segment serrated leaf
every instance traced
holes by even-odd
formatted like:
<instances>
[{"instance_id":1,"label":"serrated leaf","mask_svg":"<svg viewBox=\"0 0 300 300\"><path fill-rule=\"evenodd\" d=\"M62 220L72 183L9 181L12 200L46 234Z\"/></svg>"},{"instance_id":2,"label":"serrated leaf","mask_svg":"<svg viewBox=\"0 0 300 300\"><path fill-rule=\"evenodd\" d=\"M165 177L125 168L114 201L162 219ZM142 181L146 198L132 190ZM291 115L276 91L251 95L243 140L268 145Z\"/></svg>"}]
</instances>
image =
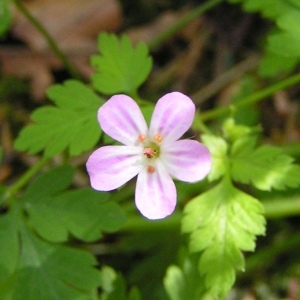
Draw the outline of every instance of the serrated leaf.
<instances>
[{"instance_id":1,"label":"serrated leaf","mask_svg":"<svg viewBox=\"0 0 300 300\"><path fill-rule=\"evenodd\" d=\"M205 193L195 198L187 204L184 211L185 215L182 221L182 231L186 233L190 233L190 252L201 252L199 263L199 271L201 275L205 277L206 286L212 295L223 297L227 293L235 281L235 270L244 270L244 260L241 251L253 251L255 247L255 236L264 234L265 230L265 220L262 215L263 211L263 207L261 203L251 196L235 188L227 177L224 177L220 183L212 189Z\"/></svg>"},{"instance_id":2,"label":"serrated leaf","mask_svg":"<svg viewBox=\"0 0 300 300\"><path fill-rule=\"evenodd\" d=\"M96 299L96 290L99 283L99 273L94 267L98 261L88 252L59 245L47 243L34 236L24 225L19 224L21 249L18 268L13 276L0 291L0 298L4 300L10 299L19 300L29 299L32 300L51 300L55 299L74 300L91 300Z\"/></svg>"},{"instance_id":3,"label":"serrated leaf","mask_svg":"<svg viewBox=\"0 0 300 300\"><path fill-rule=\"evenodd\" d=\"M246 184L252 184L257 188L263 190L269 190L274 189L283 190L288 187L294 188L300 185L300 166L293 164L293 158L283 153L282 149L267 145L262 146L250 152L248 146L246 143L232 153L230 170L232 178L236 181Z\"/></svg>"},{"instance_id":4,"label":"serrated leaf","mask_svg":"<svg viewBox=\"0 0 300 300\"><path fill-rule=\"evenodd\" d=\"M60 193L70 185L74 172L73 168L66 166L62 166L53 169L43 174L32 183L27 190L21 200L24 208L28 213L33 226L38 233L45 239L54 242L59 242L66 241L70 233L77 238L88 242L97 240L101 237L102 231L111 232L118 230L125 221L125 216L123 212L116 203L108 201L108 194L97 192L89 188L75 190Z\"/></svg>"},{"instance_id":5,"label":"serrated leaf","mask_svg":"<svg viewBox=\"0 0 300 300\"><path fill-rule=\"evenodd\" d=\"M250 12L259 12L265 17L273 20L277 18L279 16L285 13L290 11L293 7L288 1L282 0L263 0L265 1L259 0L228 0L229 3L234 3L232 4L240 3L242 4L245 11Z\"/></svg>"},{"instance_id":6,"label":"serrated leaf","mask_svg":"<svg viewBox=\"0 0 300 300\"><path fill-rule=\"evenodd\" d=\"M237 123L234 118L229 118L224 121L222 128L224 133L224 137L230 141L231 142L237 141L239 139L255 134L261 130L258 126L254 127L251 127L243 125L237 124Z\"/></svg>"},{"instance_id":7,"label":"serrated leaf","mask_svg":"<svg viewBox=\"0 0 300 300\"><path fill-rule=\"evenodd\" d=\"M103 99L99 98L94 92L81 82L74 80L67 80L64 85L54 85L48 89L47 94L50 99L57 104L54 106L46 106L36 109L31 116L33 123L24 128L20 133L15 142L15 146L17 150L24 151L34 154L44 150L46 157L51 157L67 149L71 156L78 155L83 152L91 149L97 142L101 134L101 130L97 121L97 111L104 102Z\"/></svg>"},{"instance_id":8,"label":"serrated leaf","mask_svg":"<svg viewBox=\"0 0 300 300\"><path fill-rule=\"evenodd\" d=\"M0 263L0 288L1 286L1 282L6 279L13 274L16 268L18 263L19 251L19 247L17 230L14 218L11 214L7 214L0 217L0 242L1 248Z\"/></svg>"},{"instance_id":9,"label":"serrated leaf","mask_svg":"<svg viewBox=\"0 0 300 300\"><path fill-rule=\"evenodd\" d=\"M227 172L227 154L228 146L226 141L220 137L215 136L206 134L205 134L201 136L201 137L203 144L207 146L211 154L212 160L212 165L210 173L208 175L208 179L209 181L213 181L218 179Z\"/></svg>"},{"instance_id":10,"label":"serrated leaf","mask_svg":"<svg viewBox=\"0 0 300 300\"><path fill-rule=\"evenodd\" d=\"M296 8L292 6L291 7L290 11L280 16L277 20L277 24L281 31L275 32L271 34L268 38L268 42L267 49L270 52L281 56L299 61L300 55L300 28L299 30L300 24L300 13L299 11L300 7Z\"/></svg>"},{"instance_id":11,"label":"serrated leaf","mask_svg":"<svg viewBox=\"0 0 300 300\"><path fill-rule=\"evenodd\" d=\"M276 56L279 61L275 62L275 67L281 66L281 70L286 70L291 71L294 66L299 62L300 54L300 37L299 39L300 31L300 16L299 7L295 9L295 7L291 5L291 9L287 12L279 17L276 22L278 26L281 30L272 33L268 36L267 51L267 55ZM274 68L272 65L270 68ZM282 64L285 63L285 65Z\"/></svg>"},{"instance_id":12,"label":"serrated leaf","mask_svg":"<svg viewBox=\"0 0 300 300\"><path fill-rule=\"evenodd\" d=\"M97 71L92 77L92 82L95 89L105 94L110 95L120 93L126 93L130 95L135 95L138 88L147 78L152 68L152 61L149 55L147 46L143 43L139 43L134 49L129 38L124 35L119 39L113 34L102 33L99 37L98 42L98 47L101 54L92 56L91 62Z\"/></svg>"},{"instance_id":13,"label":"serrated leaf","mask_svg":"<svg viewBox=\"0 0 300 300\"><path fill-rule=\"evenodd\" d=\"M260 72L263 76L270 77L274 76L282 72L291 72L299 61L300 54L299 47L300 42L299 37L299 12L300 5L298 0L263 0L265 1L257 0L227 0L231 3L242 3L244 11L253 12L260 12L263 16L276 22L277 24L282 30L275 33L271 33L268 37L267 42L266 57L262 59L260 66Z\"/></svg>"},{"instance_id":14,"label":"serrated leaf","mask_svg":"<svg viewBox=\"0 0 300 300\"><path fill-rule=\"evenodd\" d=\"M295 68L299 61L300 60L296 57L287 57L268 51L261 60L260 62L259 69L259 74L264 77L271 78L279 74L281 73L279 72L289 73Z\"/></svg>"}]
</instances>

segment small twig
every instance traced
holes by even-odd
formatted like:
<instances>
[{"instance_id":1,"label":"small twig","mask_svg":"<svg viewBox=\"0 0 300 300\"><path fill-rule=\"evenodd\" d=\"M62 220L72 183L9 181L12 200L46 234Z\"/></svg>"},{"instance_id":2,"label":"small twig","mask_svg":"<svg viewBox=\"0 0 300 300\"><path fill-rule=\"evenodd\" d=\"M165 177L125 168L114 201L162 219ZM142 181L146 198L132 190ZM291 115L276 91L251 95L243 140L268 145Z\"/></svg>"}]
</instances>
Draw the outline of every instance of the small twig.
<instances>
[{"instance_id":1,"label":"small twig","mask_svg":"<svg viewBox=\"0 0 300 300\"><path fill-rule=\"evenodd\" d=\"M181 18L175 23L160 34L155 37L148 45L150 49L154 49L171 36L179 30L186 26L188 24L195 19L203 14L210 9L216 6L224 0L210 0L203 4L202 4L194 9L189 13L185 15Z\"/></svg>"},{"instance_id":2,"label":"small twig","mask_svg":"<svg viewBox=\"0 0 300 300\"><path fill-rule=\"evenodd\" d=\"M231 111L233 107L235 108L239 108L254 104L255 103L267 98L268 97L279 91L300 83L300 74L296 74L296 75L289 77L274 84L252 94L246 97L237 103L223 106L207 111L201 113L202 121L206 121L214 119L223 115Z\"/></svg>"},{"instance_id":3,"label":"small twig","mask_svg":"<svg viewBox=\"0 0 300 300\"><path fill-rule=\"evenodd\" d=\"M200 105L211 97L216 94L223 88L230 83L235 80L242 76L246 72L247 72L256 68L259 62L260 57L257 55L253 55L248 58L237 65L228 71L224 73L218 77L213 81L197 92L191 96L196 105Z\"/></svg>"},{"instance_id":4,"label":"small twig","mask_svg":"<svg viewBox=\"0 0 300 300\"><path fill-rule=\"evenodd\" d=\"M50 35L48 32L42 25L27 9L21 2L20 0L15 0L15 3L17 7L24 15L35 27L42 35L44 37L48 44L50 48L61 61L73 78L80 79L80 75L70 62L65 54L60 50L55 41Z\"/></svg>"}]
</instances>

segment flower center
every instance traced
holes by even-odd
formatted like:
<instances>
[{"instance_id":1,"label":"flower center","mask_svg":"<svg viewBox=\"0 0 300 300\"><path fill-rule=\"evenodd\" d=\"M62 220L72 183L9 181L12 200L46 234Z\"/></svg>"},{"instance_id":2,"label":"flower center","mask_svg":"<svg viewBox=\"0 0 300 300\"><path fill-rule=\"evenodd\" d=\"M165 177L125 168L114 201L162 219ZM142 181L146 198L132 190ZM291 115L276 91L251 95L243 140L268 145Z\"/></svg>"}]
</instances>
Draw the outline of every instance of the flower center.
<instances>
[{"instance_id":1,"label":"flower center","mask_svg":"<svg viewBox=\"0 0 300 300\"><path fill-rule=\"evenodd\" d=\"M144 146L143 154L149 159L149 163L150 163L150 159L154 159L158 157L160 153L160 147L159 143L162 142L163 139L161 135L157 134L154 135L153 140L154 141L147 141L147 139L145 135L143 134L141 134L138 136L138 140L141 144L142 142ZM147 166L147 172L150 173L154 173L155 171L155 167L150 164L148 165Z\"/></svg>"},{"instance_id":2,"label":"flower center","mask_svg":"<svg viewBox=\"0 0 300 300\"><path fill-rule=\"evenodd\" d=\"M143 154L149 158L149 159L154 158L159 156L160 150L159 146L153 142L149 144L148 143L147 147L144 148Z\"/></svg>"}]
</instances>

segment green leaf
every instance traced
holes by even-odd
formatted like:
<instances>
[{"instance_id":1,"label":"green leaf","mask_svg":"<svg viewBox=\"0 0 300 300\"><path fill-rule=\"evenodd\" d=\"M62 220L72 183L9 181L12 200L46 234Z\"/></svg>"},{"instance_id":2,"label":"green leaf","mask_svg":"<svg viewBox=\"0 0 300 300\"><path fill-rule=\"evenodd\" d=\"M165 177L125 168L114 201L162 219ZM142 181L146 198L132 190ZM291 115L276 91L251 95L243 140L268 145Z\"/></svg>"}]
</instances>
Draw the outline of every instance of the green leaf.
<instances>
[{"instance_id":1,"label":"green leaf","mask_svg":"<svg viewBox=\"0 0 300 300\"><path fill-rule=\"evenodd\" d=\"M200 275L197 268L197 262L196 257L186 256L181 267L174 265L168 267L166 275L164 279L164 286L170 300L187 300L185 299L194 300L202 300L207 298L204 297L205 289L203 279ZM206 299L211 299L211 297Z\"/></svg>"},{"instance_id":2,"label":"green leaf","mask_svg":"<svg viewBox=\"0 0 300 300\"><path fill-rule=\"evenodd\" d=\"M277 18L281 15L289 11L294 8L289 1L283 0L234 0L228 0L229 3L234 3L232 4L240 3L243 5L243 9L248 12L259 12L265 17L273 20Z\"/></svg>"},{"instance_id":3,"label":"green leaf","mask_svg":"<svg viewBox=\"0 0 300 300\"><path fill-rule=\"evenodd\" d=\"M296 66L299 62L300 56L300 28L299 30L300 22L300 6L296 10L294 7L290 11L282 15L278 18L276 23L281 30L278 30L270 34L267 39L267 57L262 62L261 70L264 70L263 67L266 69L263 64L269 62L270 68L266 73L270 73L274 67L276 72L281 71L286 71L291 72ZM273 65L271 65L272 61L272 57L277 59Z\"/></svg>"},{"instance_id":4,"label":"green leaf","mask_svg":"<svg viewBox=\"0 0 300 300\"><path fill-rule=\"evenodd\" d=\"M268 39L268 51L287 57L300 57L300 11L294 9L278 18L277 23L278 27L282 29L282 31L276 32L270 35Z\"/></svg>"},{"instance_id":5,"label":"green leaf","mask_svg":"<svg viewBox=\"0 0 300 300\"><path fill-rule=\"evenodd\" d=\"M299 58L290 56L288 57L283 56L279 54L276 54L271 51L268 51L264 56L261 61L259 67L259 74L264 77L269 77L271 78L283 72L286 73L290 73L295 68L299 61Z\"/></svg>"},{"instance_id":6,"label":"green leaf","mask_svg":"<svg viewBox=\"0 0 300 300\"><path fill-rule=\"evenodd\" d=\"M256 134L262 130L259 126L251 127L237 124L235 120L233 118L229 118L224 121L224 122L222 126L224 137L230 141L230 142L234 142L240 139L242 139L249 136L258 135Z\"/></svg>"},{"instance_id":7,"label":"green leaf","mask_svg":"<svg viewBox=\"0 0 300 300\"><path fill-rule=\"evenodd\" d=\"M138 288L136 287L132 287L134 288L131 288L128 296L128 300L141 300L142 298L141 299L141 294Z\"/></svg>"},{"instance_id":8,"label":"green leaf","mask_svg":"<svg viewBox=\"0 0 300 300\"><path fill-rule=\"evenodd\" d=\"M254 150L254 143L249 142L246 138L243 142L239 142L239 146L233 144L233 149L231 159L231 166L230 170L232 178L236 181L246 184L252 184L257 188L263 190L269 190L274 189L283 190L288 187L294 188L300 186L300 166L293 164L293 158L283 153L282 149L267 145L262 146Z\"/></svg>"},{"instance_id":9,"label":"green leaf","mask_svg":"<svg viewBox=\"0 0 300 300\"><path fill-rule=\"evenodd\" d=\"M12 19L10 11L8 5L8 1L6 0L1 0L0 3L0 36L2 36L9 28L11 24Z\"/></svg>"},{"instance_id":10,"label":"green leaf","mask_svg":"<svg viewBox=\"0 0 300 300\"><path fill-rule=\"evenodd\" d=\"M139 43L134 49L128 37L124 35L119 39L113 34L102 33L99 37L98 42L98 47L101 54L92 56L91 63L96 68L96 72L92 77L92 82L95 89L105 94L110 95L120 93L126 93L133 96L135 95L138 88L147 78L152 68L152 60L148 53L148 49L145 43Z\"/></svg>"},{"instance_id":11,"label":"green leaf","mask_svg":"<svg viewBox=\"0 0 300 300\"><path fill-rule=\"evenodd\" d=\"M18 263L19 251L19 247L17 230L13 216L11 214L7 214L0 217L0 242L1 248L0 263L0 291L1 289L1 283L6 279L13 274L16 268Z\"/></svg>"},{"instance_id":12,"label":"green leaf","mask_svg":"<svg viewBox=\"0 0 300 300\"><path fill-rule=\"evenodd\" d=\"M105 266L101 268L101 287L103 291L101 295L101 300L125 300L126 298L125 294L126 292L126 288L124 280L120 275L115 272L111 267Z\"/></svg>"},{"instance_id":13,"label":"green leaf","mask_svg":"<svg viewBox=\"0 0 300 300\"><path fill-rule=\"evenodd\" d=\"M291 72L299 61L300 55L299 20L299 14L300 5L298 0L262 0L227 0L231 3L240 3L243 5L243 9L248 12L260 12L263 16L276 22L278 26L281 30L272 33L268 36L265 56L262 60L260 66L260 73L264 76L271 77L281 73L279 72Z\"/></svg>"},{"instance_id":14,"label":"green leaf","mask_svg":"<svg viewBox=\"0 0 300 300\"><path fill-rule=\"evenodd\" d=\"M291 57L299 58L300 54L300 38L297 33L293 32L278 32L280 33L272 34L268 39L268 50L271 52L284 57ZM299 21L299 27L300 25L300 19Z\"/></svg>"},{"instance_id":15,"label":"green leaf","mask_svg":"<svg viewBox=\"0 0 300 300\"><path fill-rule=\"evenodd\" d=\"M74 172L72 168L67 166L63 166L51 170L40 176L28 189L21 200L24 208L28 213L33 227L44 239L54 242L62 242L67 240L70 233L77 238L87 242L94 241L101 237L103 231L108 232L112 232L117 230L122 226L125 221L125 216L123 212L116 203L108 201L108 194L97 192L89 188L75 190L73 191L61 192L70 185Z\"/></svg>"},{"instance_id":16,"label":"green leaf","mask_svg":"<svg viewBox=\"0 0 300 300\"><path fill-rule=\"evenodd\" d=\"M172 300L176 300L191 299L191 300L195 299L195 297L189 298L191 297L186 297L185 293L186 291L185 283L185 279L184 275L185 275L179 267L171 265L167 270L167 273L165 278L164 281L165 288L167 292L170 299ZM199 295L196 299L200 299ZM193 291L195 290L190 290Z\"/></svg>"},{"instance_id":17,"label":"green leaf","mask_svg":"<svg viewBox=\"0 0 300 300\"><path fill-rule=\"evenodd\" d=\"M185 233L190 233L190 252L201 252L199 263L199 269L200 275L205 277L205 285L211 296L221 297L225 296L235 281L235 270L244 270L244 260L241 250L246 251L253 251L255 247L255 236L260 235L265 233L265 220L262 215L263 211L263 207L261 203L251 196L235 188L227 177L224 177L220 183L212 189L205 193L195 198L187 204L184 211L185 215L182 221L182 231Z\"/></svg>"},{"instance_id":18,"label":"green leaf","mask_svg":"<svg viewBox=\"0 0 300 300\"><path fill-rule=\"evenodd\" d=\"M202 141L208 148L211 154L212 160L212 167L210 172L208 176L208 180L211 181L217 180L227 172L227 156L228 146L226 141L220 137L215 136L206 134L205 134L201 136Z\"/></svg>"},{"instance_id":19,"label":"green leaf","mask_svg":"<svg viewBox=\"0 0 300 300\"><path fill-rule=\"evenodd\" d=\"M101 285L102 291L100 299L103 300L140 300L141 298L139 291L137 288L132 288L127 298L126 293L126 284L124 278L113 269L112 268L108 266L104 266L101 270L101 275L100 277L101 281Z\"/></svg>"},{"instance_id":20,"label":"green leaf","mask_svg":"<svg viewBox=\"0 0 300 300\"><path fill-rule=\"evenodd\" d=\"M44 242L36 237L22 224L19 225L21 249L18 268L13 276L0 290L0 298L4 300L10 299L19 300L29 299L32 300L51 300L55 299L74 300L96 300L96 292L99 282L99 273L94 267L97 262L95 258L87 252L80 250L71 248L61 245L57 245Z\"/></svg>"},{"instance_id":21,"label":"green leaf","mask_svg":"<svg viewBox=\"0 0 300 300\"><path fill-rule=\"evenodd\" d=\"M31 155L44 150L47 157L51 157L67 149L71 156L78 155L83 152L91 149L97 142L101 134L101 130L97 121L97 111L104 102L103 99L99 98L94 92L81 82L74 80L67 80L64 85L55 85L49 88L47 92L48 96L57 106L45 106L34 111L31 117L34 123L24 128L16 140L15 145L16 149L20 151L28 151Z\"/></svg>"},{"instance_id":22,"label":"green leaf","mask_svg":"<svg viewBox=\"0 0 300 300\"><path fill-rule=\"evenodd\" d=\"M68 165L61 165L61 166L53 168L49 171L42 174L33 181L28 187L23 196L24 199L31 199L31 201L37 202L44 196L53 196L65 190L72 182L75 173L75 169Z\"/></svg>"}]
</instances>

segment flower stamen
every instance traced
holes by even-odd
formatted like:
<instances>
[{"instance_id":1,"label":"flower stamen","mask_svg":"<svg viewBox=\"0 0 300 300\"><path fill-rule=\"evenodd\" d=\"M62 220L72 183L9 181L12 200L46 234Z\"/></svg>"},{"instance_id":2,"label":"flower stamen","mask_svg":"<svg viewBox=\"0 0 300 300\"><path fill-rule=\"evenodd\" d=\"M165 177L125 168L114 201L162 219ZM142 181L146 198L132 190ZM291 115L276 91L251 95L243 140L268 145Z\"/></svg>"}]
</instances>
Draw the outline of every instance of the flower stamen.
<instances>
[{"instance_id":1,"label":"flower stamen","mask_svg":"<svg viewBox=\"0 0 300 300\"><path fill-rule=\"evenodd\" d=\"M155 141L160 142L161 142L163 138L162 137L161 135L157 134L155 134L154 139Z\"/></svg>"},{"instance_id":2,"label":"flower stamen","mask_svg":"<svg viewBox=\"0 0 300 300\"><path fill-rule=\"evenodd\" d=\"M141 142L143 142L146 138L147 137L143 134L140 134L138 137L138 141Z\"/></svg>"},{"instance_id":3,"label":"flower stamen","mask_svg":"<svg viewBox=\"0 0 300 300\"><path fill-rule=\"evenodd\" d=\"M155 170L154 166L148 165L147 166L147 172L150 173L154 173L155 171Z\"/></svg>"}]
</instances>

